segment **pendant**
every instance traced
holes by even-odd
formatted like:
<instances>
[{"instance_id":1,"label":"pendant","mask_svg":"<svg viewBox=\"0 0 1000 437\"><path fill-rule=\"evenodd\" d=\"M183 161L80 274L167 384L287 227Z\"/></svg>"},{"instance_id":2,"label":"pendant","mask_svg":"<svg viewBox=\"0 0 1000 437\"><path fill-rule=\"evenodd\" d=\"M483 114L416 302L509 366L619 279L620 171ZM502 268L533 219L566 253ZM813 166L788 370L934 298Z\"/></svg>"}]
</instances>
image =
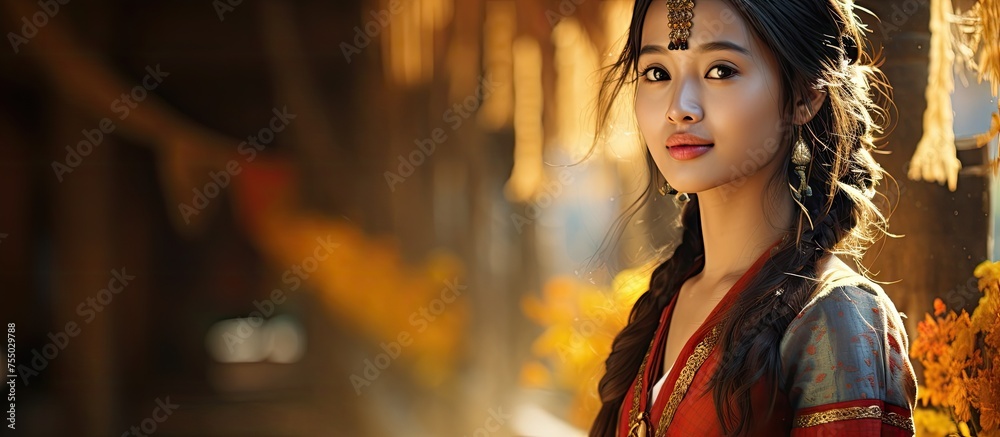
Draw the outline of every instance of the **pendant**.
<instances>
[{"instance_id":1,"label":"pendant","mask_svg":"<svg viewBox=\"0 0 1000 437\"><path fill-rule=\"evenodd\" d=\"M642 413L635 424L633 424L629 432L628 437L648 437L648 422L644 412Z\"/></svg>"}]
</instances>

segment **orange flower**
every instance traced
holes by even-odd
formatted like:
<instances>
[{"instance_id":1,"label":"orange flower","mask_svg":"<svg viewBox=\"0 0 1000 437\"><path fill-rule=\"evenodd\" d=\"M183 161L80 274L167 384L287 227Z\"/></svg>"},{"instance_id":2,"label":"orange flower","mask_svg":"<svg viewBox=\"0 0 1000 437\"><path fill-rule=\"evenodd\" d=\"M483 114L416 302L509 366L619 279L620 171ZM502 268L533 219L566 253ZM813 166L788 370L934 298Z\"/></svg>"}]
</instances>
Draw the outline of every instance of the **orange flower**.
<instances>
[{"instance_id":1,"label":"orange flower","mask_svg":"<svg viewBox=\"0 0 1000 437\"><path fill-rule=\"evenodd\" d=\"M986 429L1000 430L1000 362L994 359L994 365L989 369L981 373L977 386L978 390L978 395L979 407L981 414L980 420L982 426Z\"/></svg>"},{"instance_id":2,"label":"orange flower","mask_svg":"<svg viewBox=\"0 0 1000 437\"><path fill-rule=\"evenodd\" d=\"M1000 319L998 296L1000 290L1000 263L986 261L977 266L974 273L979 280L979 289L984 293L973 313L949 311L940 299L934 299L934 318L929 314L925 314L925 320L918 323L918 334L910 349L910 355L920 361L924 368L922 382L918 396L922 404L943 408L957 420L960 429L968 422L971 427L981 431L979 435L1000 435ZM926 428L934 424L930 418L939 416L922 415L927 422L918 425Z\"/></svg>"},{"instance_id":3,"label":"orange flower","mask_svg":"<svg viewBox=\"0 0 1000 437\"><path fill-rule=\"evenodd\" d=\"M945 304L943 302L940 298L935 298L933 303L934 307L934 314L935 316L939 316L945 312L946 310Z\"/></svg>"}]
</instances>

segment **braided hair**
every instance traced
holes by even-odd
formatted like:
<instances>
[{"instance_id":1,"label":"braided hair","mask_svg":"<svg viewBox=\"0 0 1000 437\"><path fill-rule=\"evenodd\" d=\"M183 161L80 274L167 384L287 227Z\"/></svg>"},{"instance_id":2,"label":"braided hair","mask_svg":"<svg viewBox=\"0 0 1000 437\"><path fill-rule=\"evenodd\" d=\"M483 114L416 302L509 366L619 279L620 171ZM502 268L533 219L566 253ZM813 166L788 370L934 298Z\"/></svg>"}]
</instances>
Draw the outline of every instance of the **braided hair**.
<instances>
[{"instance_id":1,"label":"braided hair","mask_svg":"<svg viewBox=\"0 0 1000 437\"><path fill-rule=\"evenodd\" d=\"M817 265L830 254L849 255L860 268L860 258L878 236L887 234L887 219L872 200L884 172L871 156L876 138L888 118L887 112L874 102L872 95L890 100L889 85L866 52L860 26L852 0L726 0L779 61L785 120L790 120L796 101L813 89L821 89L828 94L818 112L805 124L790 132L783 139L787 172L777 172L771 184L785 185L798 180L790 163L792 144L800 132L814 157L806 174L814 195L803 198L800 211L769 259L723 316L717 348L724 354L709 382L720 424L727 435L744 435L751 432L760 415L751 412L750 389L759 379L767 382L771 389L770 415L780 388L780 342L790 322L803 308L817 286ZM678 292L687 274L704 265L698 194L690 194L680 213L681 241L671 255L654 269L648 290L634 304L626 326L614 339L598 389L602 405L590 431L590 437L612 436L625 397L656 330L661 312ZM616 99L626 87L634 86L642 28L651 0L636 0L624 50L606 72L599 96L597 132L604 132ZM647 149L645 157L650 179L642 195L619 219L602 246L617 239L632 216L652 198L662 180ZM792 196L788 191L767 191Z\"/></svg>"}]
</instances>

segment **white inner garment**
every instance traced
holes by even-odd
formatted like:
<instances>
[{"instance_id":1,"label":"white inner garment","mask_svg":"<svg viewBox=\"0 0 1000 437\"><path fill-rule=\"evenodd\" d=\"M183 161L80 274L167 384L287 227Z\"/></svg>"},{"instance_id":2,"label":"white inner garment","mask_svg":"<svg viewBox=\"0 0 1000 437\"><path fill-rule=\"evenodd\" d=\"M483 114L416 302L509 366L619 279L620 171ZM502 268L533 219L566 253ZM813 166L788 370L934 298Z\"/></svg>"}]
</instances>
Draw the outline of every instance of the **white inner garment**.
<instances>
[{"instance_id":1,"label":"white inner garment","mask_svg":"<svg viewBox=\"0 0 1000 437\"><path fill-rule=\"evenodd\" d=\"M667 377L672 369L672 365L670 370L669 368L654 386L653 389L653 402L655 403L658 395L662 388L665 382Z\"/></svg>"}]
</instances>

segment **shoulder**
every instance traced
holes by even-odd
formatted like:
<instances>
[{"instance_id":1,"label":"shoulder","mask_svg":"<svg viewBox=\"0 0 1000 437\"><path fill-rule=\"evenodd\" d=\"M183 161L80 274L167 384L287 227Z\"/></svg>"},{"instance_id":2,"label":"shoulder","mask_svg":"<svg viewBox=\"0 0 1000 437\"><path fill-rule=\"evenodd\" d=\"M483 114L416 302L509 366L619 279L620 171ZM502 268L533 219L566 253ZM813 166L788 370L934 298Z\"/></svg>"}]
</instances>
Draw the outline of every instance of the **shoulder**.
<instances>
[{"instance_id":1,"label":"shoulder","mask_svg":"<svg viewBox=\"0 0 1000 437\"><path fill-rule=\"evenodd\" d=\"M782 384L794 405L802 409L823 404L863 399L877 399L902 407L911 408L915 402L916 382L908 355L908 340L901 317L891 300L878 285L859 275L846 274L819 287L788 327L780 344L782 368L785 379Z\"/></svg>"},{"instance_id":2,"label":"shoulder","mask_svg":"<svg viewBox=\"0 0 1000 437\"><path fill-rule=\"evenodd\" d=\"M869 322L873 328L884 327L888 324L892 324L896 328L902 328L901 316L891 299L887 296L882 287L868 279L856 274L831 280L818 286L792 323L806 318L833 315L831 321L843 320L849 322L863 320Z\"/></svg>"},{"instance_id":3,"label":"shoulder","mask_svg":"<svg viewBox=\"0 0 1000 437\"><path fill-rule=\"evenodd\" d=\"M807 336L812 339L832 341L839 340L857 343L863 340L871 343L875 340L874 336L885 339L891 348L902 352L908 349L908 340L901 317L894 304L880 286L859 276L850 281L844 280L831 283L816 291L789 325L782 339L782 348L790 347L792 342L805 340Z\"/></svg>"},{"instance_id":4,"label":"shoulder","mask_svg":"<svg viewBox=\"0 0 1000 437\"><path fill-rule=\"evenodd\" d=\"M817 286L789 327L785 336L786 340L797 329L810 322L821 319L828 323L831 329L851 330L858 334L862 331L895 334L904 342L897 346L908 349L908 341L902 319L906 316L898 311L895 305L880 285L857 273L835 255L830 255L818 269L819 277Z\"/></svg>"}]
</instances>

